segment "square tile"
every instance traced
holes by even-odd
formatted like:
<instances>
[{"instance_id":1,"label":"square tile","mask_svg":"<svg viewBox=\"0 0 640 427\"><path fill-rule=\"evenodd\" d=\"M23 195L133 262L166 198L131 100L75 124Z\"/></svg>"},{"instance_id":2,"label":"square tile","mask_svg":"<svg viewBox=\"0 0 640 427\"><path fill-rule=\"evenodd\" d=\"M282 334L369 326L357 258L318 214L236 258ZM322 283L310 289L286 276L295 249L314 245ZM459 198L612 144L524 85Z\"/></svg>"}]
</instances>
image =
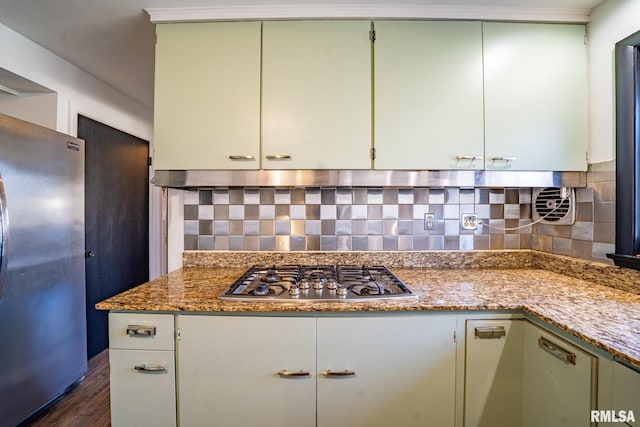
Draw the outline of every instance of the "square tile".
<instances>
[{"instance_id":1,"label":"square tile","mask_svg":"<svg viewBox=\"0 0 640 427\"><path fill-rule=\"evenodd\" d=\"M228 220L229 218L229 205L214 205L214 219L217 220Z\"/></svg>"},{"instance_id":2,"label":"square tile","mask_svg":"<svg viewBox=\"0 0 640 427\"><path fill-rule=\"evenodd\" d=\"M236 220L240 220L244 219L244 206L242 205L230 205L229 208L229 219Z\"/></svg>"},{"instance_id":3,"label":"square tile","mask_svg":"<svg viewBox=\"0 0 640 427\"><path fill-rule=\"evenodd\" d=\"M214 209L212 205L199 205L198 208L198 219L203 220L210 219L208 220L213 219Z\"/></svg>"},{"instance_id":4,"label":"square tile","mask_svg":"<svg viewBox=\"0 0 640 427\"><path fill-rule=\"evenodd\" d=\"M259 219L264 220L268 219L272 220L275 219L275 205L260 205L259 208Z\"/></svg>"},{"instance_id":5,"label":"square tile","mask_svg":"<svg viewBox=\"0 0 640 427\"><path fill-rule=\"evenodd\" d=\"M214 189L213 192L213 204L217 205L221 205L224 204L228 205L230 201L229 190L227 189Z\"/></svg>"},{"instance_id":6,"label":"square tile","mask_svg":"<svg viewBox=\"0 0 640 427\"><path fill-rule=\"evenodd\" d=\"M245 188L244 191L244 204L247 205L258 205L260 202L260 196L259 189L251 189Z\"/></svg>"},{"instance_id":7,"label":"square tile","mask_svg":"<svg viewBox=\"0 0 640 427\"><path fill-rule=\"evenodd\" d=\"M277 205L288 205L291 203L291 199L290 190L288 189L277 189L276 187L274 194L274 203Z\"/></svg>"},{"instance_id":8,"label":"square tile","mask_svg":"<svg viewBox=\"0 0 640 427\"><path fill-rule=\"evenodd\" d=\"M244 203L244 192L242 188L234 188L229 190L229 204L236 205L243 205Z\"/></svg>"},{"instance_id":9,"label":"square tile","mask_svg":"<svg viewBox=\"0 0 640 427\"><path fill-rule=\"evenodd\" d=\"M321 204L324 205L335 205L336 203L336 189L321 189Z\"/></svg>"},{"instance_id":10,"label":"square tile","mask_svg":"<svg viewBox=\"0 0 640 427\"><path fill-rule=\"evenodd\" d=\"M399 203L399 190L395 188L384 188L383 191L382 197L384 205L391 204L395 204Z\"/></svg>"},{"instance_id":11,"label":"square tile","mask_svg":"<svg viewBox=\"0 0 640 427\"><path fill-rule=\"evenodd\" d=\"M334 204L322 204L320 207L320 219L325 220L333 220L337 219L337 206Z\"/></svg>"},{"instance_id":12,"label":"square tile","mask_svg":"<svg viewBox=\"0 0 640 427\"><path fill-rule=\"evenodd\" d=\"M183 193L183 203L186 205L198 205L199 203L199 191L195 191L185 190Z\"/></svg>"},{"instance_id":13,"label":"square tile","mask_svg":"<svg viewBox=\"0 0 640 427\"><path fill-rule=\"evenodd\" d=\"M275 190L272 188L262 188L259 190L260 198L260 204L263 205L273 205L275 202Z\"/></svg>"},{"instance_id":14,"label":"square tile","mask_svg":"<svg viewBox=\"0 0 640 427\"><path fill-rule=\"evenodd\" d=\"M201 205L212 205L213 201L213 194L212 190L200 190L199 193L199 200L198 204Z\"/></svg>"},{"instance_id":15,"label":"square tile","mask_svg":"<svg viewBox=\"0 0 640 427\"><path fill-rule=\"evenodd\" d=\"M196 220L198 219L199 207L198 205L184 205L184 209L183 212L184 216L184 220Z\"/></svg>"}]
</instances>

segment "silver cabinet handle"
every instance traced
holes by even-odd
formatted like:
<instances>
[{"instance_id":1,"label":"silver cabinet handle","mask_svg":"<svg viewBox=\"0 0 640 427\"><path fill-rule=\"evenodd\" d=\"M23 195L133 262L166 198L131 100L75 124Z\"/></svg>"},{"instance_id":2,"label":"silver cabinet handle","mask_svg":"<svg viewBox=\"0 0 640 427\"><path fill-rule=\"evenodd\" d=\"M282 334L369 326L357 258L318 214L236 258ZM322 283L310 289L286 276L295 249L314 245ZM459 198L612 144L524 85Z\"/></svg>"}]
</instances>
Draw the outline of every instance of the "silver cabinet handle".
<instances>
[{"instance_id":1,"label":"silver cabinet handle","mask_svg":"<svg viewBox=\"0 0 640 427\"><path fill-rule=\"evenodd\" d=\"M150 366L143 364L139 365L135 365L134 368L137 372L148 373L165 373L168 371L167 370L164 366L160 365L152 365Z\"/></svg>"},{"instance_id":2,"label":"silver cabinet handle","mask_svg":"<svg viewBox=\"0 0 640 427\"><path fill-rule=\"evenodd\" d=\"M490 159L493 161L507 161L507 162L511 161L515 161L518 159L515 157L507 157L497 156Z\"/></svg>"},{"instance_id":3,"label":"silver cabinet handle","mask_svg":"<svg viewBox=\"0 0 640 427\"><path fill-rule=\"evenodd\" d=\"M140 325L127 325L126 332L129 336L144 337L156 336L156 326Z\"/></svg>"},{"instance_id":4,"label":"silver cabinet handle","mask_svg":"<svg viewBox=\"0 0 640 427\"><path fill-rule=\"evenodd\" d=\"M323 371L321 375L327 377L341 377L354 376L356 375L355 371L351 371L351 370L346 369L343 371L333 371L329 370Z\"/></svg>"},{"instance_id":5,"label":"silver cabinet handle","mask_svg":"<svg viewBox=\"0 0 640 427\"><path fill-rule=\"evenodd\" d=\"M475 336L479 338L499 338L507 335L504 326L485 326L483 327L475 327Z\"/></svg>"},{"instance_id":6,"label":"silver cabinet handle","mask_svg":"<svg viewBox=\"0 0 640 427\"><path fill-rule=\"evenodd\" d=\"M293 372L285 370L280 370L282 371L277 372L277 375L284 378L293 378L306 377L310 376L310 372L302 370L298 371L293 371Z\"/></svg>"},{"instance_id":7,"label":"silver cabinet handle","mask_svg":"<svg viewBox=\"0 0 640 427\"><path fill-rule=\"evenodd\" d=\"M566 362L575 365L576 363L576 354L573 353L567 350L547 339L541 336L538 340L539 347Z\"/></svg>"},{"instance_id":8,"label":"silver cabinet handle","mask_svg":"<svg viewBox=\"0 0 640 427\"><path fill-rule=\"evenodd\" d=\"M2 296L3 290L6 283L7 271L7 263L8 259L7 255L8 235L8 211L5 190L2 177L0 174L0 299Z\"/></svg>"},{"instance_id":9,"label":"silver cabinet handle","mask_svg":"<svg viewBox=\"0 0 640 427\"><path fill-rule=\"evenodd\" d=\"M229 158L231 160L244 160L246 161L251 160L255 160L255 157L251 155L230 155Z\"/></svg>"},{"instance_id":10,"label":"silver cabinet handle","mask_svg":"<svg viewBox=\"0 0 640 427\"><path fill-rule=\"evenodd\" d=\"M456 156L456 160L460 161L461 160L472 160L470 161L478 160L482 160L483 158L484 157L476 156L472 156L458 155L460 156Z\"/></svg>"},{"instance_id":11,"label":"silver cabinet handle","mask_svg":"<svg viewBox=\"0 0 640 427\"><path fill-rule=\"evenodd\" d=\"M266 155L266 158L269 160L288 160L292 158L292 156L290 155L282 154L278 154L276 155Z\"/></svg>"}]
</instances>

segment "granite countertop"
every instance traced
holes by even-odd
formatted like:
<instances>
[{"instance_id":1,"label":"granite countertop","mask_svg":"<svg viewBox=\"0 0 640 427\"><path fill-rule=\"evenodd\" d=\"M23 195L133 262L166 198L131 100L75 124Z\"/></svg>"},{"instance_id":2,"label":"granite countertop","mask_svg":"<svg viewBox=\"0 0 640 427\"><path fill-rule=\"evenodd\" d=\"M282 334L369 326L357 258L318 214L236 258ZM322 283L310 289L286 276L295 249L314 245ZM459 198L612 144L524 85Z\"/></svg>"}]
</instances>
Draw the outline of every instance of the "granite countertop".
<instances>
[{"instance_id":1,"label":"granite countertop","mask_svg":"<svg viewBox=\"0 0 640 427\"><path fill-rule=\"evenodd\" d=\"M573 260L553 256L541 259L535 254L522 253L516 263L526 265L522 268L495 263L486 268L417 268L397 267L391 268L420 298L416 301L328 302L263 302L221 301L216 298L248 268L223 266L207 267L185 267L96 304L97 309L121 311L229 312L373 312L439 310L522 310L598 347L635 366L640 368L640 292L636 292L637 277L632 275L621 281L622 285L614 287L596 283L604 273L588 265L568 266ZM613 266L606 281L615 284L619 268ZM576 272L590 280L572 277L566 273ZM565 274L557 273L562 265Z\"/></svg>"}]
</instances>

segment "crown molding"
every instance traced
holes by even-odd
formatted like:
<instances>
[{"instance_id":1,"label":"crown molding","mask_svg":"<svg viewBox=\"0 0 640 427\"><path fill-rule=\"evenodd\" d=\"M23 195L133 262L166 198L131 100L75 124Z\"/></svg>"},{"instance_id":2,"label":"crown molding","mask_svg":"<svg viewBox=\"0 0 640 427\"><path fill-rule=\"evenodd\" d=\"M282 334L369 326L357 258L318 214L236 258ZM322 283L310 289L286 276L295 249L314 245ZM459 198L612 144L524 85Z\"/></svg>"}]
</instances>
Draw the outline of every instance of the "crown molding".
<instances>
[{"instance_id":1,"label":"crown molding","mask_svg":"<svg viewBox=\"0 0 640 427\"><path fill-rule=\"evenodd\" d=\"M468 20L585 23L589 22L591 9L562 9L510 7L411 5L353 4L309 4L307 5L277 5L223 6L171 8L145 8L152 23L186 22L291 19L445 19Z\"/></svg>"}]
</instances>

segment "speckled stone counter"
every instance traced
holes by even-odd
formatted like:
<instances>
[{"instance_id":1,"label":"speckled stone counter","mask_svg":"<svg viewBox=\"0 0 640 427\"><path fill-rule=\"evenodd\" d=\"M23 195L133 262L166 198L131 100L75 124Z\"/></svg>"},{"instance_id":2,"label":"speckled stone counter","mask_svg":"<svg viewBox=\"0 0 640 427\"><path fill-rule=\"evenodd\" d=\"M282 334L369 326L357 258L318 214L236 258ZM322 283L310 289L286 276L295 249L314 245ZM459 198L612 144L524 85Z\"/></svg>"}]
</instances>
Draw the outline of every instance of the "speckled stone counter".
<instances>
[{"instance_id":1,"label":"speckled stone counter","mask_svg":"<svg viewBox=\"0 0 640 427\"><path fill-rule=\"evenodd\" d=\"M640 368L640 294L623 290L539 268L534 268L536 255L528 251L516 251L508 256L514 259L521 256L532 261L524 268L506 268L501 260L502 268L451 268L443 269L394 267L393 271L420 297L417 301L327 302L300 302L286 303L221 301L216 298L253 263L245 259L246 267L186 267L96 304L98 309L121 311L251 312L255 313L292 312L302 313L323 312L376 312L434 310L520 310L535 316ZM544 261L549 268L559 271L566 269L574 271L589 270L588 266L566 266L572 260L552 256ZM635 291L638 282L630 283L626 286Z\"/></svg>"}]
</instances>

